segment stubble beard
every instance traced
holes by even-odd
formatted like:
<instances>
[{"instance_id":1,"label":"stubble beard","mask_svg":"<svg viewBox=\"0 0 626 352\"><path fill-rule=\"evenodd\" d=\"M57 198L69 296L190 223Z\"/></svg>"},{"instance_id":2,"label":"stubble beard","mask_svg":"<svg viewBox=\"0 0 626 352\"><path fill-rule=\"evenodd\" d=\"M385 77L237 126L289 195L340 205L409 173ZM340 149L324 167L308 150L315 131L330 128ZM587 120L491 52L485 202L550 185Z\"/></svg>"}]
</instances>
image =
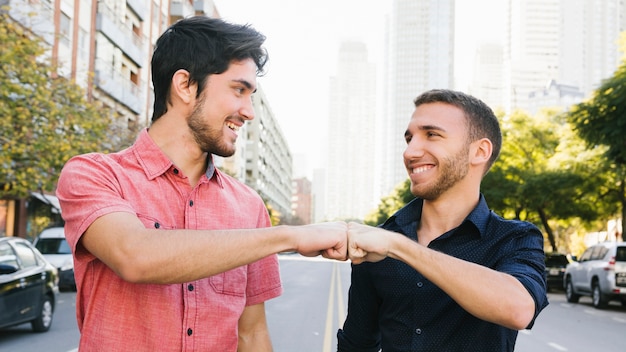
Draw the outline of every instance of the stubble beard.
<instances>
[{"instance_id":1,"label":"stubble beard","mask_svg":"<svg viewBox=\"0 0 626 352\"><path fill-rule=\"evenodd\" d=\"M187 123L189 128L196 143L203 152L217 155L223 157L229 157L235 154L234 148L231 148L222 141L224 137L222 131L214 129L205 122L202 116L202 113L205 99L201 99L194 107L194 109L191 114L187 117Z\"/></svg>"},{"instance_id":2,"label":"stubble beard","mask_svg":"<svg viewBox=\"0 0 626 352\"><path fill-rule=\"evenodd\" d=\"M469 170L469 162L468 157L469 147L466 147L451 157L444 158L443 163L439 163L440 173L438 177L430 187L426 186L422 187L415 185L412 190L414 196L427 200L434 200L441 196L446 191L450 189L466 176Z\"/></svg>"}]
</instances>

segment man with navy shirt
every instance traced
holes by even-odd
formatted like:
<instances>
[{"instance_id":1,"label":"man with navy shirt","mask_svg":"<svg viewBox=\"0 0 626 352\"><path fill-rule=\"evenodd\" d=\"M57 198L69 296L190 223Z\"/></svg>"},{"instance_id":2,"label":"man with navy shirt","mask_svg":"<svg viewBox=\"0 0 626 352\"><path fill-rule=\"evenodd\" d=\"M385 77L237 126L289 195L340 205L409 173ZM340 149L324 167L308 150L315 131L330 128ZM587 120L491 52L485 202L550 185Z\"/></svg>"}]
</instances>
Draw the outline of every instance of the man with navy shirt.
<instances>
[{"instance_id":1,"label":"man with navy shirt","mask_svg":"<svg viewBox=\"0 0 626 352\"><path fill-rule=\"evenodd\" d=\"M509 351L513 352L518 330L531 328L537 316L547 304L542 233L534 225L521 221L505 220L491 211L480 191L480 182L499 155L502 139L498 121L490 108L480 100L460 92L445 90L431 90L414 99L415 109L405 133L406 147L403 157L411 182L411 191L417 198L393 215L379 228L349 223L349 256L353 263L347 320L338 333L338 351Z\"/></svg>"}]
</instances>

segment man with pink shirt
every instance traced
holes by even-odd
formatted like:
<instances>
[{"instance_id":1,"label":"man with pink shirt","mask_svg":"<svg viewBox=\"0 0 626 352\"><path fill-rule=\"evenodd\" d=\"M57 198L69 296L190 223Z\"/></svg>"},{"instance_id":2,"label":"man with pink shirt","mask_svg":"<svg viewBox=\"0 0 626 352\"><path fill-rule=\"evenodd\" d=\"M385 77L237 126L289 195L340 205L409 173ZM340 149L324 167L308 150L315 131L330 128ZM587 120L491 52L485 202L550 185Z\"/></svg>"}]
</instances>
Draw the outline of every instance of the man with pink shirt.
<instances>
[{"instance_id":1,"label":"man with pink shirt","mask_svg":"<svg viewBox=\"0 0 626 352\"><path fill-rule=\"evenodd\" d=\"M116 153L79 155L68 161L60 176L57 193L65 222L66 236L73 248L77 289L77 318L81 336L79 350L88 351L272 351L263 302L282 294L276 252L294 250L304 255L346 260L346 224L341 222L299 226L270 226L269 216L262 200L253 190L214 167L212 155L233 156L238 131L245 121L255 118L251 98L256 89L256 78L262 71L268 57L262 45L266 37L251 28L205 17L192 17L173 24L157 41L152 60L152 72L155 100L151 126L141 132L133 146Z\"/></svg>"}]
</instances>

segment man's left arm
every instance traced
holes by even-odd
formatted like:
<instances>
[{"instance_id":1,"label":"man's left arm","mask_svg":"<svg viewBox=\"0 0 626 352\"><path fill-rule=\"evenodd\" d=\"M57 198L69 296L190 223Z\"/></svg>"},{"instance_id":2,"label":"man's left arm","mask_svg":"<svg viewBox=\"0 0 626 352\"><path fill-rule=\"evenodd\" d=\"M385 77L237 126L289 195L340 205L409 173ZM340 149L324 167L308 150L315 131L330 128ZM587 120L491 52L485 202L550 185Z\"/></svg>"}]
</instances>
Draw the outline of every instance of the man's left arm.
<instances>
[{"instance_id":1,"label":"man's left arm","mask_svg":"<svg viewBox=\"0 0 626 352\"><path fill-rule=\"evenodd\" d=\"M238 352L247 352L251 351L258 352L272 352L272 346L267 324L266 319L264 302L258 304L245 307L243 312L239 320L238 327L239 334L238 339Z\"/></svg>"},{"instance_id":2,"label":"man's left arm","mask_svg":"<svg viewBox=\"0 0 626 352\"><path fill-rule=\"evenodd\" d=\"M349 233L349 243L350 259L356 264L365 261L378 261L387 256L404 262L413 267L445 292L469 313L483 320L492 322L512 329L519 330L526 328L532 321L535 315L536 305L532 296L520 281L512 275L494 270L487 267L466 261L428 248L402 235L381 229L351 223Z\"/></svg>"}]
</instances>

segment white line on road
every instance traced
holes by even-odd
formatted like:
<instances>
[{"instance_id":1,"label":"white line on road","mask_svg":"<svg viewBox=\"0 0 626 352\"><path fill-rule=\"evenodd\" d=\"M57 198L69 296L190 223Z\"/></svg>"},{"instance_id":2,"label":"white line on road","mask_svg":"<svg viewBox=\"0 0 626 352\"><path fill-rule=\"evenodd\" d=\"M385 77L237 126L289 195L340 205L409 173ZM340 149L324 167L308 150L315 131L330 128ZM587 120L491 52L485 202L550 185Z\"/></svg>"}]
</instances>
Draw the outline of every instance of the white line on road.
<instances>
[{"instance_id":1,"label":"white line on road","mask_svg":"<svg viewBox=\"0 0 626 352\"><path fill-rule=\"evenodd\" d=\"M337 264L333 263L330 288L329 293L326 323L325 331L323 348L323 352L332 352L332 321L334 305L334 295L336 279L337 269Z\"/></svg>"},{"instance_id":2,"label":"white line on road","mask_svg":"<svg viewBox=\"0 0 626 352\"><path fill-rule=\"evenodd\" d=\"M549 345L549 346L559 351L568 351L568 349L555 343L551 342L547 344Z\"/></svg>"}]
</instances>

